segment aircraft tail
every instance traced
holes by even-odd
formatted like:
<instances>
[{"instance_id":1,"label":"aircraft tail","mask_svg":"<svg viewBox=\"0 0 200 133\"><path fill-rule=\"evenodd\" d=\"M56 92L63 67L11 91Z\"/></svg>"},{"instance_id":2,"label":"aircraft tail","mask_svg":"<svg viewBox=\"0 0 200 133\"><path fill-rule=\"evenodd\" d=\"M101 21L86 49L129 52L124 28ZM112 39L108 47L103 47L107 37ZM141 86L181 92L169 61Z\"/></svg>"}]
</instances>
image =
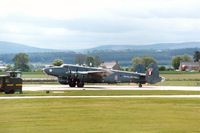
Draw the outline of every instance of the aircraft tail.
<instances>
[{"instance_id":1,"label":"aircraft tail","mask_svg":"<svg viewBox=\"0 0 200 133\"><path fill-rule=\"evenodd\" d=\"M148 67L148 68L146 72L146 82L152 84L156 84L154 83L160 82L166 80L164 78L159 76L159 69L157 64L153 63L151 63Z\"/></svg>"}]
</instances>

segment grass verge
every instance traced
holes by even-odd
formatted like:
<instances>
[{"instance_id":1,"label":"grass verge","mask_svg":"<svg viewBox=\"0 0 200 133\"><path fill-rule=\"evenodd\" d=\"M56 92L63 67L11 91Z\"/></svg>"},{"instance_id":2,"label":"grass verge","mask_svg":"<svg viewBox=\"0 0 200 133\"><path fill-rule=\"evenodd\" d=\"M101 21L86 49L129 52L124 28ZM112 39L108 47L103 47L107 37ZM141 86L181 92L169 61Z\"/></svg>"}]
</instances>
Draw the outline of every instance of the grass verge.
<instances>
[{"instance_id":1,"label":"grass verge","mask_svg":"<svg viewBox=\"0 0 200 133\"><path fill-rule=\"evenodd\" d=\"M127 99L113 99L109 98L101 99L89 99L36 99L4 100L0 100L0 132L5 133L34 133L38 132L59 133L112 133L136 133L140 132L145 133L167 133L171 132L175 133L192 132L200 132L199 122L200 124L200 99Z\"/></svg>"}]
</instances>

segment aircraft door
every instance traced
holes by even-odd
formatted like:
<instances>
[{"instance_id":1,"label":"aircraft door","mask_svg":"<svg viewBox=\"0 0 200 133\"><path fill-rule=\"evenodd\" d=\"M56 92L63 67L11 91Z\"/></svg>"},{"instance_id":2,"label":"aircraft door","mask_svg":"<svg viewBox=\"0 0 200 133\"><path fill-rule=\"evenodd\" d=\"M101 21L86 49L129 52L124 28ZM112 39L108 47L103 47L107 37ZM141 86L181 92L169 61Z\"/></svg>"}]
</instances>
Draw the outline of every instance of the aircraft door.
<instances>
[{"instance_id":1,"label":"aircraft door","mask_svg":"<svg viewBox=\"0 0 200 133\"><path fill-rule=\"evenodd\" d=\"M117 74L114 76L115 83L116 82L118 82L119 78Z\"/></svg>"}]
</instances>

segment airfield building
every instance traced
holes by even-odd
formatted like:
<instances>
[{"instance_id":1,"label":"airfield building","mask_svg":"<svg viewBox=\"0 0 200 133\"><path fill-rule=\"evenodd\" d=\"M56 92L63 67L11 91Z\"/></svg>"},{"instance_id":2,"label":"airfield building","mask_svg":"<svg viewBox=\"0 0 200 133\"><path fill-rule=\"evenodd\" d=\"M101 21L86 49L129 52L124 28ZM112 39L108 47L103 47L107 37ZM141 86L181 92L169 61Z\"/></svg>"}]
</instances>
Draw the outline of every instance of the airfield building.
<instances>
[{"instance_id":1,"label":"airfield building","mask_svg":"<svg viewBox=\"0 0 200 133\"><path fill-rule=\"evenodd\" d=\"M192 70L196 71L200 71L200 62L180 62L179 70L182 71L194 71Z\"/></svg>"},{"instance_id":2,"label":"airfield building","mask_svg":"<svg viewBox=\"0 0 200 133\"><path fill-rule=\"evenodd\" d=\"M118 62L119 61L113 61L111 62L105 62L100 65L101 67L114 70L120 70L120 66Z\"/></svg>"}]
</instances>

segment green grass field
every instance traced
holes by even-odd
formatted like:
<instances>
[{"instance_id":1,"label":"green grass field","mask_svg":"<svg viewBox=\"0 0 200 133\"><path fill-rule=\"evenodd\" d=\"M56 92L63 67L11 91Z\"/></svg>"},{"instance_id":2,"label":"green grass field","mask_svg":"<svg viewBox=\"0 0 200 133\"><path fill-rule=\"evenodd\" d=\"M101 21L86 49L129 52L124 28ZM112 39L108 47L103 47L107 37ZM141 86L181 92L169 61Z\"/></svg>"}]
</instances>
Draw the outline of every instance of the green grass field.
<instances>
[{"instance_id":1,"label":"green grass field","mask_svg":"<svg viewBox=\"0 0 200 133\"><path fill-rule=\"evenodd\" d=\"M0 133L35 133L39 132L50 133L173 133L181 133L200 132L200 99L148 99L114 99L106 98L104 99L40 99L6 100L1 100L0 103L1 108L0 111Z\"/></svg>"},{"instance_id":2,"label":"green grass field","mask_svg":"<svg viewBox=\"0 0 200 133\"><path fill-rule=\"evenodd\" d=\"M47 133L181 133L200 132L200 99L184 98L180 99L176 98L169 99L159 98L97 98L90 99L84 98L82 99L36 99L0 100L0 133L38 133L42 132ZM59 95L72 96L87 96L94 95L98 96L113 95L189 95L200 94L200 91L152 91L138 90L140 91L132 90L121 91L113 90L99 90L95 91L89 90L85 90L69 91L71 90L60 93L56 93L52 90L47 95L46 91L35 91L37 92L26 91L22 94L6 95L0 92L0 96L29 96L33 95L38 96ZM156 85L175 85L200 86L200 73L163 73L162 76L166 78L166 81ZM22 77L29 78L47 78L43 73L24 73Z\"/></svg>"},{"instance_id":3,"label":"green grass field","mask_svg":"<svg viewBox=\"0 0 200 133\"><path fill-rule=\"evenodd\" d=\"M166 80L163 82L158 83L155 85L162 86L200 86L200 73L182 72L183 73L178 72L180 73L168 73L162 74L161 72L161 76L164 77L165 77Z\"/></svg>"},{"instance_id":4,"label":"green grass field","mask_svg":"<svg viewBox=\"0 0 200 133\"><path fill-rule=\"evenodd\" d=\"M49 93L46 93L46 91L23 91L23 94L17 94L19 93L11 94L7 95L9 94L0 93L0 97L3 96L113 96L130 95L200 95L200 91L185 91L167 90L144 90L140 89L142 90L74 90L56 91L49 91Z\"/></svg>"},{"instance_id":5,"label":"green grass field","mask_svg":"<svg viewBox=\"0 0 200 133\"><path fill-rule=\"evenodd\" d=\"M23 72L22 74L22 78L48 78L51 77L47 75L42 72Z\"/></svg>"}]
</instances>

